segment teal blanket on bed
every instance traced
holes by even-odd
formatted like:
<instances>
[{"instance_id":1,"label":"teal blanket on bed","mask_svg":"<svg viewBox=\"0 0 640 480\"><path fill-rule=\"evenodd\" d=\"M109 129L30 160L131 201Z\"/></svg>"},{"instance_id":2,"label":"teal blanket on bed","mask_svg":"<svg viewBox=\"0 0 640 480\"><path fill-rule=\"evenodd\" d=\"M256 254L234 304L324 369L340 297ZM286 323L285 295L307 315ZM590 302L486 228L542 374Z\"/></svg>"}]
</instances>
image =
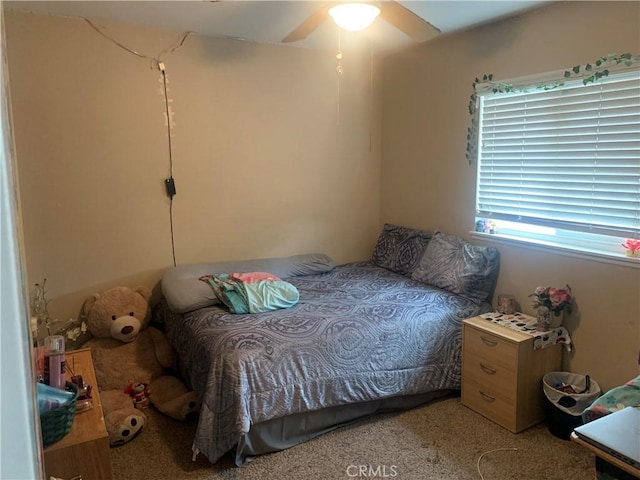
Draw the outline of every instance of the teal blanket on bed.
<instances>
[{"instance_id":1,"label":"teal blanket on bed","mask_svg":"<svg viewBox=\"0 0 640 480\"><path fill-rule=\"evenodd\" d=\"M299 301L299 293L295 286L271 274L264 272L251 272L249 273L240 273L207 275L200 278L210 284L218 300L229 308L232 313L242 314L251 313L260 313L294 306Z\"/></svg>"},{"instance_id":2,"label":"teal blanket on bed","mask_svg":"<svg viewBox=\"0 0 640 480\"><path fill-rule=\"evenodd\" d=\"M614 388L610 390L595 400L588 408L583 411L582 416L583 422L587 423L612 413L616 411L621 410L629 406L636 407L640 407L640 375L625 384Z\"/></svg>"}]
</instances>

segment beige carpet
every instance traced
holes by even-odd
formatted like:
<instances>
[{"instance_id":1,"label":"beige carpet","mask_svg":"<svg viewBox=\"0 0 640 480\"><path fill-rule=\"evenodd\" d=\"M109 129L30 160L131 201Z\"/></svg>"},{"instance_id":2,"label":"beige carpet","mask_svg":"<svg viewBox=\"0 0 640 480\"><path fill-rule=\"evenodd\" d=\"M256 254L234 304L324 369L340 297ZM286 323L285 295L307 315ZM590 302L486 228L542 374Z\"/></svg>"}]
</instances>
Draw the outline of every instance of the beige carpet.
<instances>
[{"instance_id":1,"label":"beige carpet","mask_svg":"<svg viewBox=\"0 0 640 480\"><path fill-rule=\"evenodd\" d=\"M114 479L158 480L163 479L196 479L200 480L237 479L241 480L320 479L327 480L377 478L408 480L436 479L441 480L489 480L558 479L585 480L594 478L593 457L578 445L553 437L542 424L515 435L461 405L459 397L449 397L406 412L379 415L337 430L285 451L262 456L242 468L235 467L228 455L213 466L200 454L195 462L191 462L191 444L197 421L183 423L175 421L152 410L148 411L148 421L140 435L127 444L111 449ZM480 462L480 474L477 469L478 459L485 452Z\"/></svg>"}]
</instances>

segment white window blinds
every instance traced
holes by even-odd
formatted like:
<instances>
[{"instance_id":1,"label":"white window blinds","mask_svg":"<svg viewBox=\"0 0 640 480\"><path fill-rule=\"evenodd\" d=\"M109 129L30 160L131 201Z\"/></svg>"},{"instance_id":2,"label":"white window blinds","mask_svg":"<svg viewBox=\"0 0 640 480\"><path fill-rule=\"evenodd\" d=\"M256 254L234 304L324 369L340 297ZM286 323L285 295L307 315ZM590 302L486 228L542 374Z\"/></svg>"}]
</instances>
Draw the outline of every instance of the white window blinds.
<instances>
[{"instance_id":1,"label":"white window blinds","mask_svg":"<svg viewBox=\"0 0 640 480\"><path fill-rule=\"evenodd\" d=\"M491 218L615 236L637 236L640 232L640 71L611 74L602 81L584 86L582 82L570 84L547 91L533 88L531 92L511 94L488 94L480 96L478 183L476 207L478 217Z\"/></svg>"}]
</instances>

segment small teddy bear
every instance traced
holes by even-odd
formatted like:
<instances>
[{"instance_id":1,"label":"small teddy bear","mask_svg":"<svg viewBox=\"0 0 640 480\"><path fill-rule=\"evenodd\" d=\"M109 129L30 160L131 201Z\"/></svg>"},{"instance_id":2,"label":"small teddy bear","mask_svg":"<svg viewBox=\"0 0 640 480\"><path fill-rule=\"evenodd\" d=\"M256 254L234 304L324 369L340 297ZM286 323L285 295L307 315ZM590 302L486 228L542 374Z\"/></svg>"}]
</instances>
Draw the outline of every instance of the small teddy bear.
<instances>
[{"instance_id":1,"label":"small teddy bear","mask_svg":"<svg viewBox=\"0 0 640 480\"><path fill-rule=\"evenodd\" d=\"M175 366L175 354L164 334L160 330L149 326L151 311L149 303L151 292L145 287L130 288L119 286L93 295L84 302L83 309L89 331L94 337L84 345L91 348L98 389L101 393L103 412L111 445L120 445L130 441L140 430L147 419L142 410L135 408L133 399L126 391L130 386L143 385L150 401L159 411L175 419L184 420L188 415L199 411L201 403L196 393L188 389L177 377L165 374Z\"/></svg>"}]
</instances>

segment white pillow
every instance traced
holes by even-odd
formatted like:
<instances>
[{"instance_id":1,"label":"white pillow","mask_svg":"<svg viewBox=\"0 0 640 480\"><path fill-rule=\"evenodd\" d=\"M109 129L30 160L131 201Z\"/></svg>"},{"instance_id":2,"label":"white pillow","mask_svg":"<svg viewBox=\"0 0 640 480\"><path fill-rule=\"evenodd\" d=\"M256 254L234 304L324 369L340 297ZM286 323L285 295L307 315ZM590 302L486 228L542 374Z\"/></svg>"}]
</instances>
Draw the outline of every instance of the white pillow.
<instances>
[{"instance_id":1,"label":"white pillow","mask_svg":"<svg viewBox=\"0 0 640 480\"><path fill-rule=\"evenodd\" d=\"M202 275L228 273L243 273L260 271L270 273L280 278L328 272L335 267L333 260L325 254L315 253L284 257L222 262L189 264L169 268L164 274L161 282L162 292L170 309L175 312L182 313L213 305L219 302L210 286L199 279Z\"/></svg>"}]
</instances>

